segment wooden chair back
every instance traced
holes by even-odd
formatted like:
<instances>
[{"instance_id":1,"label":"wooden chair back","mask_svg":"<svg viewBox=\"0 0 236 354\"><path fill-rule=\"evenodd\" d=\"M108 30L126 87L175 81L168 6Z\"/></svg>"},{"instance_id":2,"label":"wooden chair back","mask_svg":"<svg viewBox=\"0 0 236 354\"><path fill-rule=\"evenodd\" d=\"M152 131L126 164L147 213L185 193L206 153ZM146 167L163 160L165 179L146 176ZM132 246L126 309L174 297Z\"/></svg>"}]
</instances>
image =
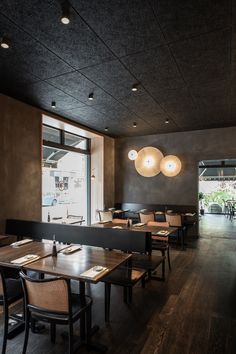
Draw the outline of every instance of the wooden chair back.
<instances>
[{"instance_id":1,"label":"wooden chair back","mask_svg":"<svg viewBox=\"0 0 236 354\"><path fill-rule=\"evenodd\" d=\"M102 221L112 221L112 217L113 217L112 211L98 211L99 216L99 220Z\"/></svg>"},{"instance_id":2,"label":"wooden chair back","mask_svg":"<svg viewBox=\"0 0 236 354\"><path fill-rule=\"evenodd\" d=\"M169 226L182 227L182 221L181 214L170 214L166 213L165 216L166 216L166 220L169 224Z\"/></svg>"},{"instance_id":3,"label":"wooden chair back","mask_svg":"<svg viewBox=\"0 0 236 354\"><path fill-rule=\"evenodd\" d=\"M155 220L154 215L154 213L152 212L146 212L144 213L140 212L139 214L140 222L147 224L149 221L153 221Z\"/></svg>"},{"instance_id":4,"label":"wooden chair back","mask_svg":"<svg viewBox=\"0 0 236 354\"><path fill-rule=\"evenodd\" d=\"M65 279L59 278L46 279L38 280L32 279L25 275L21 272L20 274L22 278L23 282L23 286L26 298L26 304L38 309L41 311L69 313L69 295L68 283Z\"/></svg>"}]
</instances>

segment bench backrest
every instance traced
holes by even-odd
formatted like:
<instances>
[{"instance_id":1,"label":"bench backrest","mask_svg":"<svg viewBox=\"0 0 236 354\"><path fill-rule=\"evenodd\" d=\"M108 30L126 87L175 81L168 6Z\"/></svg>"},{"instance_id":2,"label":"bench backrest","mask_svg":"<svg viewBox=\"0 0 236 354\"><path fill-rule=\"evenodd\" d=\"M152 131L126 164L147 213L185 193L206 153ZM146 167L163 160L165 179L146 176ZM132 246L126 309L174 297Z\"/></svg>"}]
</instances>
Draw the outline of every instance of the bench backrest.
<instances>
[{"instance_id":1,"label":"bench backrest","mask_svg":"<svg viewBox=\"0 0 236 354\"><path fill-rule=\"evenodd\" d=\"M103 228L86 226L69 225L21 220L11 219L7 219L5 231L8 234L33 238L37 240L46 239L52 240L54 234L57 241L67 243L72 243L113 249L117 249L125 251L144 253L151 253L151 234L147 232L116 229Z\"/></svg>"}]
</instances>

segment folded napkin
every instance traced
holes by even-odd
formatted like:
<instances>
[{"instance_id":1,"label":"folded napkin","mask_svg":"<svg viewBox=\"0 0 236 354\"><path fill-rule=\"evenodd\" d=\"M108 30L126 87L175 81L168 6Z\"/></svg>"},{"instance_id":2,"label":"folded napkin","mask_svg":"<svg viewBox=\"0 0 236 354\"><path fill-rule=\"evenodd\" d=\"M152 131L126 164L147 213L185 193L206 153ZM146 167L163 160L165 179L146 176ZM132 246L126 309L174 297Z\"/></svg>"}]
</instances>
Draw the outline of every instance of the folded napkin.
<instances>
[{"instance_id":1,"label":"folded napkin","mask_svg":"<svg viewBox=\"0 0 236 354\"><path fill-rule=\"evenodd\" d=\"M124 211L122 210L114 210L114 213L122 213Z\"/></svg>"},{"instance_id":2,"label":"folded napkin","mask_svg":"<svg viewBox=\"0 0 236 354\"><path fill-rule=\"evenodd\" d=\"M82 247L79 245L73 245L69 247L62 250L61 253L65 254L65 255L73 253L77 251L81 250Z\"/></svg>"},{"instance_id":3,"label":"folded napkin","mask_svg":"<svg viewBox=\"0 0 236 354\"><path fill-rule=\"evenodd\" d=\"M160 214L161 215L165 213L161 211L156 211L155 214L158 215Z\"/></svg>"},{"instance_id":4,"label":"folded napkin","mask_svg":"<svg viewBox=\"0 0 236 354\"><path fill-rule=\"evenodd\" d=\"M120 226L114 226L111 228L116 229L122 229L122 227Z\"/></svg>"},{"instance_id":5,"label":"folded napkin","mask_svg":"<svg viewBox=\"0 0 236 354\"><path fill-rule=\"evenodd\" d=\"M29 263L35 260L41 258L37 255L29 254L24 256L11 261L12 264L16 264L20 265Z\"/></svg>"},{"instance_id":6,"label":"folded napkin","mask_svg":"<svg viewBox=\"0 0 236 354\"><path fill-rule=\"evenodd\" d=\"M81 277L88 278L92 279L95 278L102 273L107 272L108 270L108 268L97 265L98 266L95 266L84 272L80 274Z\"/></svg>"},{"instance_id":7,"label":"folded napkin","mask_svg":"<svg viewBox=\"0 0 236 354\"><path fill-rule=\"evenodd\" d=\"M185 213L185 216L194 216L196 214L194 213Z\"/></svg>"},{"instance_id":8,"label":"folded napkin","mask_svg":"<svg viewBox=\"0 0 236 354\"><path fill-rule=\"evenodd\" d=\"M133 227L140 227L145 225L145 223L140 223L142 222L135 224L134 223Z\"/></svg>"},{"instance_id":9,"label":"folded napkin","mask_svg":"<svg viewBox=\"0 0 236 354\"><path fill-rule=\"evenodd\" d=\"M152 235L160 235L165 236L169 234L169 231L165 230L160 230L160 231L152 233Z\"/></svg>"},{"instance_id":10,"label":"folded napkin","mask_svg":"<svg viewBox=\"0 0 236 354\"><path fill-rule=\"evenodd\" d=\"M19 246L29 243L34 241L31 239L23 239L23 240L12 243L11 246Z\"/></svg>"}]
</instances>

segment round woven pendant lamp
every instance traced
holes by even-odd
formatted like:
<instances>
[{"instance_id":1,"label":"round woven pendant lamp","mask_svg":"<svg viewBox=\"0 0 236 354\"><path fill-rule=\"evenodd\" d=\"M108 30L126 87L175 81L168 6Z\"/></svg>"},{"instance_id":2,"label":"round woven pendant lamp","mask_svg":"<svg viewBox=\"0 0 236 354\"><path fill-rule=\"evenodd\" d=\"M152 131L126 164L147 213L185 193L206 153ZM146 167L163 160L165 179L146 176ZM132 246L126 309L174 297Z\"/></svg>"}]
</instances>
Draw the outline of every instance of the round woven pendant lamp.
<instances>
[{"instance_id":1,"label":"round woven pendant lamp","mask_svg":"<svg viewBox=\"0 0 236 354\"><path fill-rule=\"evenodd\" d=\"M160 162L163 157L163 155L161 151L156 148L152 147L145 147L138 152L138 155L135 161L135 167L138 173L143 176L146 177L152 177L160 173Z\"/></svg>"},{"instance_id":2,"label":"round woven pendant lamp","mask_svg":"<svg viewBox=\"0 0 236 354\"><path fill-rule=\"evenodd\" d=\"M161 160L160 165L161 172L166 176L171 177L173 177L179 174L180 171L182 166L180 159L176 156L172 155L167 155Z\"/></svg>"}]
</instances>

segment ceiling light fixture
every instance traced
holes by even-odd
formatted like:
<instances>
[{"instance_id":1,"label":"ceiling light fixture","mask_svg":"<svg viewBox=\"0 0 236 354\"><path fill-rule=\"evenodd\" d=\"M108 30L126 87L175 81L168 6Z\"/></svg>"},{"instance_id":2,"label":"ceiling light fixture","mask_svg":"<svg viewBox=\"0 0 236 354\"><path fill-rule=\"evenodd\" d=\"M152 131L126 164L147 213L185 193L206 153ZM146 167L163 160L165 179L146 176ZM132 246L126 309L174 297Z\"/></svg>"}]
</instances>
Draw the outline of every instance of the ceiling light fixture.
<instances>
[{"instance_id":1,"label":"ceiling light fixture","mask_svg":"<svg viewBox=\"0 0 236 354\"><path fill-rule=\"evenodd\" d=\"M133 127L136 128L137 127L137 123L135 122L133 122Z\"/></svg>"},{"instance_id":2,"label":"ceiling light fixture","mask_svg":"<svg viewBox=\"0 0 236 354\"><path fill-rule=\"evenodd\" d=\"M108 131L108 127L104 127L106 128L103 130Z\"/></svg>"},{"instance_id":3,"label":"ceiling light fixture","mask_svg":"<svg viewBox=\"0 0 236 354\"><path fill-rule=\"evenodd\" d=\"M151 177L155 176L160 173L160 163L163 158L163 154L162 153L159 149L152 147L145 147L140 150L136 159L135 160L135 167L138 173L143 176L146 177Z\"/></svg>"},{"instance_id":4,"label":"ceiling light fixture","mask_svg":"<svg viewBox=\"0 0 236 354\"><path fill-rule=\"evenodd\" d=\"M88 97L89 100L93 100L94 99L94 95L93 92L91 92Z\"/></svg>"},{"instance_id":5,"label":"ceiling light fixture","mask_svg":"<svg viewBox=\"0 0 236 354\"><path fill-rule=\"evenodd\" d=\"M54 101L52 101L51 106L54 110L56 107L56 102Z\"/></svg>"},{"instance_id":6,"label":"ceiling light fixture","mask_svg":"<svg viewBox=\"0 0 236 354\"><path fill-rule=\"evenodd\" d=\"M134 92L138 91L138 84L133 84L132 89L130 89Z\"/></svg>"},{"instance_id":7,"label":"ceiling light fixture","mask_svg":"<svg viewBox=\"0 0 236 354\"><path fill-rule=\"evenodd\" d=\"M134 159L135 161L138 155L137 151L135 150L130 150L128 153L128 157L129 159L134 161Z\"/></svg>"},{"instance_id":8,"label":"ceiling light fixture","mask_svg":"<svg viewBox=\"0 0 236 354\"><path fill-rule=\"evenodd\" d=\"M9 49L11 44L11 42L9 38L3 37L1 40L0 44L2 48L7 49Z\"/></svg>"},{"instance_id":9,"label":"ceiling light fixture","mask_svg":"<svg viewBox=\"0 0 236 354\"><path fill-rule=\"evenodd\" d=\"M173 177L177 175L178 175L181 170L182 165L180 160L177 156L173 155L168 155L161 159L160 166L161 171L165 176L169 177Z\"/></svg>"},{"instance_id":10,"label":"ceiling light fixture","mask_svg":"<svg viewBox=\"0 0 236 354\"><path fill-rule=\"evenodd\" d=\"M70 13L69 4L66 0L62 6L62 12L61 21L64 25L68 25L70 22Z\"/></svg>"},{"instance_id":11,"label":"ceiling light fixture","mask_svg":"<svg viewBox=\"0 0 236 354\"><path fill-rule=\"evenodd\" d=\"M168 124L169 123L169 119L166 119L165 122L165 124Z\"/></svg>"}]
</instances>

